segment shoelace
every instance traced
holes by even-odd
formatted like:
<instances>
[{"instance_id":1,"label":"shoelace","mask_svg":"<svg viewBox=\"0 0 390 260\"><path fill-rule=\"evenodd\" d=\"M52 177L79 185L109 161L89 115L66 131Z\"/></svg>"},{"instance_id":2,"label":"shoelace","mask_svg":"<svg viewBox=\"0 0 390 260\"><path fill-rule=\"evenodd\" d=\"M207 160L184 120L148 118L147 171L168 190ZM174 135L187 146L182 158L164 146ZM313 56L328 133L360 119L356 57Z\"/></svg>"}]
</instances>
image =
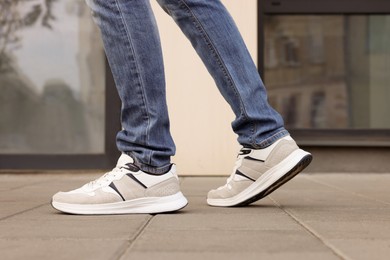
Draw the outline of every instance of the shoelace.
<instances>
[{"instance_id":1,"label":"shoelace","mask_svg":"<svg viewBox=\"0 0 390 260\"><path fill-rule=\"evenodd\" d=\"M234 180L235 175L238 168L242 165L242 162L243 158L249 153L246 151L250 151L250 149L244 148L243 147L240 151L240 152L237 157L237 159L234 166L233 171L229 177L228 177L225 185L217 189L221 189L225 187L231 189L231 185L229 183L233 180Z\"/></svg>"},{"instance_id":2,"label":"shoelace","mask_svg":"<svg viewBox=\"0 0 390 260\"><path fill-rule=\"evenodd\" d=\"M112 182L112 181L116 179L119 173L122 175L122 173L128 172L128 169L127 169L123 167L115 167L114 169L109 172L106 173L102 176L97 179L92 181L87 184L89 188L93 188L96 186L100 186L100 187Z\"/></svg>"}]
</instances>

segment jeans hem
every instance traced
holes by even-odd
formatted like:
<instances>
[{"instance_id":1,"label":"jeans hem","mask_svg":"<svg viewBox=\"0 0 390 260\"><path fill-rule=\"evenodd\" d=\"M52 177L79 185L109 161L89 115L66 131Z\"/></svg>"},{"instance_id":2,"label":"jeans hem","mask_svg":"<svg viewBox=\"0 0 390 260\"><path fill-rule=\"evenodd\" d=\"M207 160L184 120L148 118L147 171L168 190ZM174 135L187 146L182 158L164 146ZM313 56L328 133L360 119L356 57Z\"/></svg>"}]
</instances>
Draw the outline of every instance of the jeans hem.
<instances>
[{"instance_id":1,"label":"jeans hem","mask_svg":"<svg viewBox=\"0 0 390 260\"><path fill-rule=\"evenodd\" d=\"M130 152L126 152L126 154L130 156L134 161L134 165L140 168L141 171L143 171L147 173L156 174L163 174L169 171L171 167L172 164L170 163L164 166L158 167L153 166L139 162L139 160Z\"/></svg>"},{"instance_id":2,"label":"jeans hem","mask_svg":"<svg viewBox=\"0 0 390 260\"><path fill-rule=\"evenodd\" d=\"M258 143L255 143L253 146L253 148L258 149L262 149L267 147L271 145L278 140L286 136L290 135L290 134L287 130L283 128L284 129L280 130L274 134Z\"/></svg>"}]
</instances>

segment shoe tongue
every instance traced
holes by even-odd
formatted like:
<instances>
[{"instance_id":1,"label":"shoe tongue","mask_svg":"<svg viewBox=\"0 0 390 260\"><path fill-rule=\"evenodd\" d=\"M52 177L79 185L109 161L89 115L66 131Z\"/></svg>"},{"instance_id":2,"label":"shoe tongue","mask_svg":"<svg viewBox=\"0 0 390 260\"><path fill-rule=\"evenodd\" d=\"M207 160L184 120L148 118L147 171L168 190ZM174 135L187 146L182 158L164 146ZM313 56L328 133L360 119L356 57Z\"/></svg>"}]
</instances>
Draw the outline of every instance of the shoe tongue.
<instances>
[{"instance_id":1,"label":"shoe tongue","mask_svg":"<svg viewBox=\"0 0 390 260\"><path fill-rule=\"evenodd\" d=\"M119 157L116 167L119 168L125 166L128 164L130 164L134 163L134 160L128 155L124 153L121 153L123 154Z\"/></svg>"}]
</instances>

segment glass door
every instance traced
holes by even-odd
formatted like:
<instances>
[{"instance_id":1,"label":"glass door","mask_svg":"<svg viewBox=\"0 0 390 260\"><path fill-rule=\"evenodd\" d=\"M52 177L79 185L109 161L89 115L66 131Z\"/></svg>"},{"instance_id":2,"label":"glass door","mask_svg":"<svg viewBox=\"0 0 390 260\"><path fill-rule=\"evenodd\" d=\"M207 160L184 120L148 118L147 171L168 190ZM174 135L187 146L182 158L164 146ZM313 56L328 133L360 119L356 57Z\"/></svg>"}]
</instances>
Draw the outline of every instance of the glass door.
<instances>
[{"instance_id":1,"label":"glass door","mask_svg":"<svg viewBox=\"0 0 390 260\"><path fill-rule=\"evenodd\" d=\"M0 168L102 168L109 167L115 154L114 137L119 125L119 117L113 118L118 114L119 106L111 76L108 71L102 45L97 27L93 23L89 10L83 0L16 1L1 3L0 57Z\"/></svg>"}]
</instances>

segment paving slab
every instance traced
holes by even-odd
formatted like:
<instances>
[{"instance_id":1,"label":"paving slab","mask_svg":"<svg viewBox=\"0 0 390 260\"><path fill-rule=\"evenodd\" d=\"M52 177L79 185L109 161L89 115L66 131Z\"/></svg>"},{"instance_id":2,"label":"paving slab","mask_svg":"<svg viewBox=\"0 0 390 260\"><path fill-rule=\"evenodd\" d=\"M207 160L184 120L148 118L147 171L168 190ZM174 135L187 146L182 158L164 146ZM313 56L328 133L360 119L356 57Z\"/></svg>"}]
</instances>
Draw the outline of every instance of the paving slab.
<instances>
[{"instance_id":1,"label":"paving slab","mask_svg":"<svg viewBox=\"0 0 390 260\"><path fill-rule=\"evenodd\" d=\"M334 187L345 191L354 193L358 195L370 198L376 200L388 203L390 204L390 193L388 189L390 185L390 174L335 174L337 175L329 174L321 174L319 175L314 175L310 177L310 180Z\"/></svg>"},{"instance_id":2,"label":"paving slab","mask_svg":"<svg viewBox=\"0 0 390 260\"><path fill-rule=\"evenodd\" d=\"M274 210L267 212L262 211L261 214L256 213L254 208L251 213L235 213L223 214L219 213L213 214L188 214L184 213L167 215L163 214L155 216L148 226L147 230L157 231L184 230L220 230L243 231L247 231L256 230L260 231L273 230L284 230L288 231L293 230L301 230L302 228L298 223L282 212L277 212Z\"/></svg>"},{"instance_id":3,"label":"paving slab","mask_svg":"<svg viewBox=\"0 0 390 260\"><path fill-rule=\"evenodd\" d=\"M356 191L351 192L351 182L358 186L362 185L362 181L356 181L352 175L339 177L331 175L327 178L337 180L337 186L332 185L328 185L326 177L313 175L314 176L304 176L290 183L280 190L274 193L270 196L278 205L302 225L312 232L343 257L351 259L364 259L351 249L354 247L351 241L357 241L356 247L361 246L371 253L365 253L366 256L370 254L370 259L382 259L382 255L390 256L390 248L388 243L390 239L390 208L387 203L365 195L363 196ZM387 175L383 180L375 175L371 182L370 188L365 188L364 194L375 194L375 190L378 190L375 183L378 183L379 188L387 179ZM368 241L372 241L366 244L372 247L366 247L364 243ZM379 194L383 194L383 186ZM357 180L362 177L356 176ZM358 252L364 250L359 248Z\"/></svg>"},{"instance_id":4,"label":"paving slab","mask_svg":"<svg viewBox=\"0 0 390 260\"><path fill-rule=\"evenodd\" d=\"M131 259L154 260L158 259L161 260L184 259L189 260L197 260L201 259L214 260L238 260L236 259L255 260L263 259L272 260L300 260L305 259L328 260L337 260L341 259L338 256L330 254L327 252L272 252L274 253L266 252L130 252L125 255L122 259Z\"/></svg>"},{"instance_id":5,"label":"paving slab","mask_svg":"<svg viewBox=\"0 0 390 260\"><path fill-rule=\"evenodd\" d=\"M50 201L52 195L61 190L64 191L80 187L88 181L93 179L98 176L96 174L92 175L88 174L87 176L80 176L78 175L74 177L66 175L55 177L44 175L39 175L34 179L30 176L21 175L10 178L11 177L5 178L0 176L0 201L13 201L17 202L22 201Z\"/></svg>"},{"instance_id":6,"label":"paving slab","mask_svg":"<svg viewBox=\"0 0 390 260\"><path fill-rule=\"evenodd\" d=\"M186 195L189 202L187 206L181 211L188 213L196 215L211 214L211 215L218 214L247 214L245 213L251 214L255 213L256 214L262 214L268 212L270 212L275 214L280 213L279 209L275 205L269 198L265 198L261 200L244 207L212 207L207 204L206 199L207 199L206 195L202 196L194 196L190 195L190 196Z\"/></svg>"},{"instance_id":7,"label":"paving slab","mask_svg":"<svg viewBox=\"0 0 390 260\"><path fill-rule=\"evenodd\" d=\"M379 240L381 239L386 240L386 239L390 240L390 221L369 221L365 220L357 221L325 221L305 220L301 220L305 225L319 234L324 238L329 239L374 239Z\"/></svg>"},{"instance_id":8,"label":"paving slab","mask_svg":"<svg viewBox=\"0 0 390 260\"><path fill-rule=\"evenodd\" d=\"M103 260L118 259L128 245L128 242L124 241L96 240L78 240L48 239L50 240L26 239L16 240L0 239L0 245L1 259L7 260L22 259L37 260L50 259L67 260L84 259Z\"/></svg>"},{"instance_id":9,"label":"paving slab","mask_svg":"<svg viewBox=\"0 0 390 260\"><path fill-rule=\"evenodd\" d=\"M14 178L10 180L11 179L5 178L0 178L0 192L13 190L40 183L39 181L33 179L31 180L21 180L21 178Z\"/></svg>"},{"instance_id":10,"label":"paving slab","mask_svg":"<svg viewBox=\"0 0 390 260\"><path fill-rule=\"evenodd\" d=\"M193 177L185 177L181 178L181 188L184 195L194 197L194 196L198 196L206 198L209 190L214 189L225 184L227 176L225 177L209 177L205 178Z\"/></svg>"},{"instance_id":11,"label":"paving slab","mask_svg":"<svg viewBox=\"0 0 390 260\"><path fill-rule=\"evenodd\" d=\"M257 230L172 230L150 230L146 228L133 244L131 251L162 252L172 251L183 252L264 252L272 253L281 252L322 252L331 254L332 252L318 240L308 233L303 230L265 230L261 231Z\"/></svg>"},{"instance_id":12,"label":"paving slab","mask_svg":"<svg viewBox=\"0 0 390 260\"><path fill-rule=\"evenodd\" d=\"M146 214L140 215L119 215L109 216L105 215L97 216L73 215L59 213L48 205L41 207L7 219L0 222L1 238L8 239L52 239L89 239L132 240L137 234L142 227L152 216Z\"/></svg>"},{"instance_id":13,"label":"paving slab","mask_svg":"<svg viewBox=\"0 0 390 260\"><path fill-rule=\"evenodd\" d=\"M390 254L390 209L389 198L390 174L379 175L361 174L301 174L268 197L249 206L227 208L211 207L206 204L207 191L225 183L227 177L181 177L182 189L189 201L189 205L179 213L151 215L83 216L60 214L49 205L51 197L56 191L73 189L101 176L101 172L79 174L44 174L0 175L0 250L2 259L182 259L305 259L387 259Z\"/></svg>"},{"instance_id":14,"label":"paving slab","mask_svg":"<svg viewBox=\"0 0 390 260\"><path fill-rule=\"evenodd\" d=\"M390 257L389 251L390 245L390 240L384 239L386 240L370 239L330 239L329 242L336 247L342 249L342 254L346 259L363 260L371 259L380 260L388 260Z\"/></svg>"},{"instance_id":15,"label":"paving slab","mask_svg":"<svg viewBox=\"0 0 390 260\"><path fill-rule=\"evenodd\" d=\"M6 218L8 218L16 214L31 210L41 206L44 205L43 203L34 201L25 201L17 202L17 203L13 201L1 201L0 204L1 208L0 213L0 220L2 220Z\"/></svg>"},{"instance_id":16,"label":"paving slab","mask_svg":"<svg viewBox=\"0 0 390 260\"><path fill-rule=\"evenodd\" d=\"M311 181L310 178L299 176L271 194L271 198L277 199L284 205L294 207L306 208L309 207L313 209L326 207L341 208L354 208L387 207L387 205L378 202L370 198L357 196L358 195L342 190L333 188L323 184Z\"/></svg>"}]
</instances>

